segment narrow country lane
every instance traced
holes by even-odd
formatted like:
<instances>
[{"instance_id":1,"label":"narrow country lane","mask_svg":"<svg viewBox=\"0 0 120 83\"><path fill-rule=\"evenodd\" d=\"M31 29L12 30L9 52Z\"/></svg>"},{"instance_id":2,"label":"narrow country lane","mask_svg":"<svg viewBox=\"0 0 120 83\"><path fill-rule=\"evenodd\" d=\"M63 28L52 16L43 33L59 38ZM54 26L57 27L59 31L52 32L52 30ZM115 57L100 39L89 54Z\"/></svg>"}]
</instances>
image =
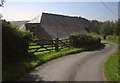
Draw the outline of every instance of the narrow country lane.
<instances>
[{"instance_id":1,"label":"narrow country lane","mask_svg":"<svg viewBox=\"0 0 120 83\"><path fill-rule=\"evenodd\" d=\"M19 80L22 81L104 81L103 72L103 66L104 62L108 57L110 55L117 50L117 45L113 43L107 42L106 43L104 40L105 46L106 44L105 49L98 50L94 51L88 51L76 54L74 54L67 56L62 57L48 62L36 68L32 71L29 73L28 73Z\"/></svg>"}]
</instances>

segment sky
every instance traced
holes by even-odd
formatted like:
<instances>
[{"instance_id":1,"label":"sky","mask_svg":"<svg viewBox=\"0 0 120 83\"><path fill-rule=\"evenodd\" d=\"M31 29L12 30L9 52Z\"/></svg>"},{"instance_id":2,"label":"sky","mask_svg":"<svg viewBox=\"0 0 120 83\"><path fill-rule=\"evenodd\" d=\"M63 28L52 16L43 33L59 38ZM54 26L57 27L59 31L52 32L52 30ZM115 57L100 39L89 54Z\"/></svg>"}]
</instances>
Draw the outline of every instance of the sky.
<instances>
[{"instance_id":1,"label":"sky","mask_svg":"<svg viewBox=\"0 0 120 83\"><path fill-rule=\"evenodd\" d=\"M104 1L101 2L101 0L97 1L92 1L94 2L90 1L84 0L84 2L79 1L79 2L76 0L72 1L74 0L72 0L68 2L67 0L64 0L64 2L51 1L47 2L47 0L43 0L45 1L43 2L36 0L32 1L34 0L29 1L27 0L7 0L4 5L4 7L0 7L0 12L3 16L2 19L6 19L8 21L14 21L27 20L31 20L35 17L42 14L42 12L49 13L65 15L70 16L79 16L85 18L89 20L97 20L102 21L113 20L113 21L118 19L118 3L117 1L119 0L114 0L114 2L111 0L109 2L106 0L106 2Z\"/></svg>"},{"instance_id":2,"label":"sky","mask_svg":"<svg viewBox=\"0 0 120 83\"><path fill-rule=\"evenodd\" d=\"M102 0L11 0L7 0L7 2L99 2ZM101 1L107 2L118 2L120 0L104 0Z\"/></svg>"}]
</instances>

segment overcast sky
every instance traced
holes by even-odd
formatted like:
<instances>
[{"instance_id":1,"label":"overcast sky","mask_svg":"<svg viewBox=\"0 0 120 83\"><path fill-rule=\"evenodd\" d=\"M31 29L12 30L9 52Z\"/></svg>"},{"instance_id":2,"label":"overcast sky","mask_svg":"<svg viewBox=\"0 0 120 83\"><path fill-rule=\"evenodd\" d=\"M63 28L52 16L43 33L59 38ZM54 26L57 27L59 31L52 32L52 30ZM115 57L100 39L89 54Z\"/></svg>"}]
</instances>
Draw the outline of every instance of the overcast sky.
<instances>
[{"instance_id":1,"label":"overcast sky","mask_svg":"<svg viewBox=\"0 0 120 83\"><path fill-rule=\"evenodd\" d=\"M109 3L108 0L107 0L106 1L108 2L105 2L104 2L105 0L103 0L102 1L103 1L102 3L101 1L102 0L91 0L89 2L86 0L83 1L85 2L82 2L78 0L74 0L74 3L73 0L69 0L69 3L68 0L63 0L67 2L56 2L52 0L52 2L47 2L49 0L44 0L45 2L41 2L37 0L31 0L30 2L27 0L6 0L6 3L5 3L3 8L0 8L0 12L2 13L3 17L2 19L5 19L9 21L26 20L30 20L37 16L42 14L42 12L57 14L67 15L72 16L80 16L85 18L89 20L97 20L101 21L112 20L117 20L118 18L118 3L117 1L119 0L109 0L110 1Z\"/></svg>"}]
</instances>

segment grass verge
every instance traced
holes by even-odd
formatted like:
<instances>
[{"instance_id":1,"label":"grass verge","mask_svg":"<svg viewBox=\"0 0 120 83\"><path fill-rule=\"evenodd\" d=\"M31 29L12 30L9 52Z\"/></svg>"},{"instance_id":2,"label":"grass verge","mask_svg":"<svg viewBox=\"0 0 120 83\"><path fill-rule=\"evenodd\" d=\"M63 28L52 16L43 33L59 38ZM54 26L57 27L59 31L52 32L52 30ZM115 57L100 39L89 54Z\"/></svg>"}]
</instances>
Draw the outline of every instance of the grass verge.
<instances>
[{"instance_id":1,"label":"grass verge","mask_svg":"<svg viewBox=\"0 0 120 83\"><path fill-rule=\"evenodd\" d=\"M117 51L111 55L104 64L104 73L107 81L118 81L118 51Z\"/></svg>"},{"instance_id":2,"label":"grass verge","mask_svg":"<svg viewBox=\"0 0 120 83\"><path fill-rule=\"evenodd\" d=\"M111 55L110 56L106 61L104 64L104 74L107 82L108 81L118 81L119 75L118 73L119 69L118 71L119 64L118 59L119 61L119 56L118 56L120 51L119 50L115 52ZM119 44L118 42L118 36L111 35L113 36L107 36L107 39L106 40L114 43ZM119 45L119 46L120 46L120 45Z\"/></svg>"},{"instance_id":3,"label":"grass verge","mask_svg":"<svg viewBox=\"0 0 120 83\"><path fill-rule=\"evenodd\" d=\"M44 53L36 54L36 56L25 57L21 62L17 63L10 64L4 65L2 69L3 69L2 73L3 77L2 75L3 78L3 81L15 81L17 79L26 72L27 72L32 69L39 65L44 63L50 60L63 56L74 53L76 53L84 51L83 49L79 48L66 48L62 50L59 52L57 52L53 51L55 52Z\"/></svg>"}]
</instances>

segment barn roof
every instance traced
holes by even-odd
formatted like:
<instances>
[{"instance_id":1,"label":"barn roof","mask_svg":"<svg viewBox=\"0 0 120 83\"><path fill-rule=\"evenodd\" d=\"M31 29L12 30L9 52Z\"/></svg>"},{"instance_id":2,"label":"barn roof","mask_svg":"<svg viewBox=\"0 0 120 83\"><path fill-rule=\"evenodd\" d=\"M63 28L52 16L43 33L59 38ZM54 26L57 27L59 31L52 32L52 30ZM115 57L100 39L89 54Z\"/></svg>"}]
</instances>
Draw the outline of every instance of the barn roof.
<instances>
[{"instance_id":1,"label":"barn roof","mask_svg":"<svg viewBox=\"0 0 120 83\"><path fill-rule=\"evenodd\" d=\"M37 17L34 19L38 19L40 20L35 22L38 23L40 23L41 28L42 28L49 34L52 39L58 38L62 38L69 37L70 34L81 32L82 33L87 33L86 28L87 28L91 27L89 25L89 21L87 19L79 17L74 17L61 15L46 13L42 13L42 14L41 18L37 18ZM36 23L34 22L36 21L32 22L30 23Z\"/></svg>"},{"instance_id":2,"label":"barn roof","mask_svg":"<svg viewBox=\"0 0 120 83\"><path fill-rule=\"evenodd\" d=\"M62 38L67 37L71 34L80 32L82 33L86 33L88 32L84 29L89 27L89 23L88 20L85 19L80 17L73 17L61 15L51 14L47 13L43 13L42 15L40 24L42 28L43 27L46 31L46 32L50 33L49 34L53 39L59 37L57 38Z\"/></svg>"},{"instance_id":3,"label":"barn roof","mask_svg":"<svg viewBox=\"0 0 120 83\"><path fill-rule=\"evenodd\" d=\"M29 23L40 23L41 16L39 15L37 16L28 22Z\"/></svg>"}]
</instances>

